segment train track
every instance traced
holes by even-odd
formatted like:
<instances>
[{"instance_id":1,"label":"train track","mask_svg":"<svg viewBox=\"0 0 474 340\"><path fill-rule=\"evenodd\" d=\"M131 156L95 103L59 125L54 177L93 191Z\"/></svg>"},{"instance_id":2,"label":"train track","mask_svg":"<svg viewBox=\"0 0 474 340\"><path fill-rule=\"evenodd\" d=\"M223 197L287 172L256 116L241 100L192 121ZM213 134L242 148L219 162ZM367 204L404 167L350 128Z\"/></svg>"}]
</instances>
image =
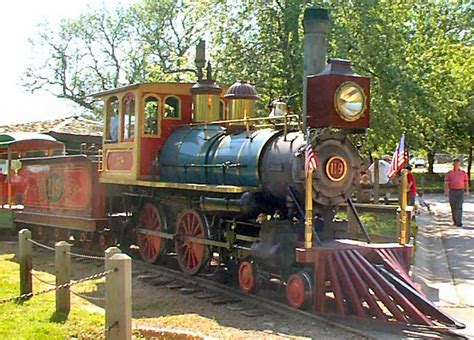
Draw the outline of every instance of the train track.
<instances>
[{"instance_id":1,"label":"train track","mask_svg":"<svg viewBox=\"0 0 474 340\"><path fill-rule=\"evenodd\" d=\"M342 318L338 316L319 315L305 310L294 309L285 303L275 300L275 294L267 296L243 293L235 284L231 285L216 281L216 275L202 274L190 276L176 269L160 264L152 265L137 259L136 254L132 253L134 277L145 284L156 286L163 286L189 296L214 305L224 305L229 311L239 313L248 317L277 314L293 321L304 322L310 324L323 325L336 328L349 333L357 337L369 339L398 339L402 337L433 339L439 339L447 337L460 338L466 338L444 327L436 328L422 327L417 325L409 326L399 324L382 322L357 318ZM81 258L72 258L76 261L90 263L97 262L93 259ZM101 255L87 250L88 255L96 256ZM171 257L166 263L175 265ZM215 273L219 273L216 269Z\"/></svg>"},{"instance_id":2,"label":"train track","mask_svg":"<svg viewBox=\"0 0 474 340\"><path fill-rule=\"evenodd\" d=\"M135 274L145 283L153 285L166 286L171 289L175 289L184 294L203 300L207 299L210 303L224 305L229 309L250 317L265 314L277 314L299 322L303 321L312 324L324 324L352 334L359 337L370 339L398 339L402 337L433 339L438 339L450 336L457 338L465 338L446 328L432 328L417 326L409 326L350 317L346 318L324 316L304 310L295 309L286 304L275 300L275 295L268 297L256 294L248 294L241 291L237 286L216 282L213 276L203 275L190 276L178 270L162 265L153 265L134 259Z\"/></svg>"},{"instance_id":3,"label":"train track","mask_svg":"<svg viewBox=\"0 0 474 340\"><path fill-rule=\"evenodd\" d=\"M374 334L329 320L317 315L301 310L297 310L283 303L258 295L243 293L237 288L222 283L216 282L210 278L202 275L194 276L190 276L177 270L161 265L151 265L140 261L134 260L134 265L140 269L135 274L139 274L138 279L153 285L164 285L172 289L177 289L182 293L203 300L207 299L212 304L226 305L227 309L237 312L249 317L260 316L264 314L268 314L275 313L294 320L322 323L332 326L361 337L373 339L377 338Z\"/></svg>"}]
</instances>

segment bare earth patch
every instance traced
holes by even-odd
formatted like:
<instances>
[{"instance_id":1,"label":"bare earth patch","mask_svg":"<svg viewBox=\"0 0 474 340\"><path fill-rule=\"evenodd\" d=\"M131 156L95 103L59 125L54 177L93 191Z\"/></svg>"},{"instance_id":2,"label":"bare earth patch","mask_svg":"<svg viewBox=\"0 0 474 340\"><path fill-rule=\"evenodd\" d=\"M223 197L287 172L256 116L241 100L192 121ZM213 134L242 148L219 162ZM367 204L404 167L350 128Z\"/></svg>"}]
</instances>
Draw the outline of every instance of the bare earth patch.
<instances>
[{"instance_id":1,"label":"bare earth patch","mask_svg":"<svg viewBox=\"0 0 474 340\"><path fill-rule=\"evenodd\" d=\"M163 286L155 286L141 281L133 277L133 323L135 328L157 328L176 331L183 331L194 335L198 338L239 339L306 339L310 338L327 339L357 339L361 337L322 323L318 324L305 321L296 321L292 318L287 318L267 312L261 316L251 317L245 316L237 311L231 311L224 305L213 305L207 301L200 300ZM87 309L93 311L103 310L103 301L92 299L103 297L105 290L104 279L80 285L72 290L82 295L91 297ZM46 272L54 275L54 253L34 249L33 264L35 273ZM99 261L79 262L73 258L72 266L72 275L74 279L85 277L103 270L103 262ZM0 242L0 254L12 253L16 251L17 245L12 243ZM193 337L182 335L171 338L189 339ZM140 269L140 263L133 262L134 269ZM53 277L47 275L48 281Z\"/></svg>"}]
</instances>

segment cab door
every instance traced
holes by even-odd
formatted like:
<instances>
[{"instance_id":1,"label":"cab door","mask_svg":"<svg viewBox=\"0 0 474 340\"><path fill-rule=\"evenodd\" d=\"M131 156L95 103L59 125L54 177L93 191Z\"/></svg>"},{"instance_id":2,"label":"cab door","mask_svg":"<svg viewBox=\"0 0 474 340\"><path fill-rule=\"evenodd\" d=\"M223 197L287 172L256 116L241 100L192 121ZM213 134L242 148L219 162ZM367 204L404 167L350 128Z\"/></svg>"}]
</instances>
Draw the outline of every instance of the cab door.
<instances>
[{"instance_id":1,"label":"cab door","mask_svg":"<svg viewBox=\"0 0 474 340\"><path fill-rule=\"evenodd\" d=\"M153 165L153 162L163 143L162 138L162 101L158 94L152 93L143 94L142 101L142 126L140 140L140 179L151 179L152 177L159 178L159 168L157 164Z\"/></svg>"}]
</instances>

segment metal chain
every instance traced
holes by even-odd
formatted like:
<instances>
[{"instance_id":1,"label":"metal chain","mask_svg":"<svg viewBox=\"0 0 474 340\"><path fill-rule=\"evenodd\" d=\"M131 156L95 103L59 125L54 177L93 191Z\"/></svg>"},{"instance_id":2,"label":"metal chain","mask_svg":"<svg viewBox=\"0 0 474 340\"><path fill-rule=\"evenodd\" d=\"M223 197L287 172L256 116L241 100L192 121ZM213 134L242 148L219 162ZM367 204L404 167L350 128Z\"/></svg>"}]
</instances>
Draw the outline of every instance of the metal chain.
<instances>
[{"instance_id":1,"label":"metal chain","mask_svg":"<svg viewBox=\"0 0 474 340\"><path fill-rule=\"evenodd\" d=\"M48 282L42 279L31 271L31 274L34 278L43 283L51 286L55 286L56 284L57 283Z\"/></svg>"},{"instance_id":2,"label":"metal chain","mask_svg":"<svg viewBox=\"0 0 474 340\"><path fill-rule=\"evenodd\" d=\"M27 240L36 245L43 248L51 251L55 251L55 248L45 245L34 240L29 238L28 240L27 238Z\"/></svg>"},{"instance_id":3,"label":"metal chain","mask_svg":"<svg viewBox=\"0 0 474 340\"><path fill-rule=\"evenodd\" d=\"M81 258L97 260L103 261L104 259L105 261L105 257L95 256L91 255L81 254L71 252L67 252L69 255Z\"/></svg>"},{"instance_id":4,"label":"metal chain","mask_svg":"<svg viewBox=\"0 0 474 340\"><path fill-rule=\"evenodd\" d=\"M116 270L112 269L86 277L82 279L77 280L73 280L68 283L65 283L61 285L50 288L35 292L23 294L17 297L12 297L0 300L0 305L9 302L14 301L18 301L26 299L35 296L66 288L70 288L71 286L75 285L91 280L97 279L107 275L115 271Z\"/></svg>"},{"instance_id":5,"label":"metal chain","mask_svg":"<svg viewBox=\"0 0 474 340\"><path fill-rule=\"evenodd\" d=\"M72 256L88 259L98 260L102 261L105 260L105 257L89 255L85 254L80 254L72 252L68 252L66 253ZM55 251L55 248L46 245L36 241L32 239L28 239L30 242L38 246L48 250Z\"/></svg>"},{"instance_id":6,"label":"metal chain","mask_svg":"<svg viewBox=\"0 0 474 340\"><path fill-rule=\"evenodd\" d=\"M98 301L105 301L105 297L95 297L84 295L80 293L76 292L71 289L70 291L75 295L84 299Z\"/></svg>"},{"instance_id":7,"label":"metal chain","mask_svg":"<svg viewBox=\"0 0 474 340\"><path fill-rule=\"evenodd\" d=\"M73 280L69 283L69 287L75 285L91 280L97 279L105 276L111 273L116 271L116 269L112 269L103 272L91 275L82 279L77 280Z\"/></svg>"}]
</instances>

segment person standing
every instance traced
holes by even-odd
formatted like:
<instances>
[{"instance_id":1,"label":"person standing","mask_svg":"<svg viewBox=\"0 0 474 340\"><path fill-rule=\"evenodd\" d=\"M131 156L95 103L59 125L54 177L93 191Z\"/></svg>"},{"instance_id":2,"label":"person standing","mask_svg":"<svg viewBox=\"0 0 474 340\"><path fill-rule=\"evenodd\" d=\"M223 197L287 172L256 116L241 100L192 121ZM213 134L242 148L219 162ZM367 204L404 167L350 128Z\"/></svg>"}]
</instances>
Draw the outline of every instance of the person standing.
<instances>
[{"instance_id":1,"label":"person standing","mask_svg":"<svg viewBox=\"0 0 474 340\"><path fill-rule=\"evenodd\" d=\"M453 164L453 169L448 172L445 177L444 183L445 195L448 196L452 214L453 224L459 227L462 226L462 209L464 193L467 197L469 194L469 185L467 173L461 169L461 163L459 159L454 159Z\"/></svg>"},{"instance_id":2,"label":"person standing","mask_svg":"<svg viewBox=\"0 0 474 340\"><path fill-rule=\"evenodd\" d=\"M413 173L411 172L412 168L409 164L406 167L407 172L408 188L407 198L407 202L409 206L415 206L415 201L417 189L416 188L416 182Z\"/></svg>"},{"instance_id":3,"label":"person standing","mask_svg":"<svg viewBox=\"0 0 474 340\"><path fill-rule=\"evenodd\" d=\"M378 160L379 176L379 184L389 184L390 180L389 176L388 176L390 169L391 158L387 155L385 155L382 160ZM372 163L369 167L367 171L368 175L369 173L371 177L371 182L373 183L375 182L374 173L374 163Z\"/></svg>"},{"instance_id":4,"label":"person standing","mask_svg":"<svg viewBox=\"0 0 474 340\"><path fill-rule=\"evenodd\" d=\"M379 175L378 182L382 185L391 185L393 180L388 176L390 171L391 165L391 159L389 155L384 155L383 160L378 160ZM372 163L367 170L367 174L370 176L372 183L375 183L374 173L375 163ZM390 197L390 188L387 188L385 195L385 203L388 204Z\"/></svg>"}]
</instances>

